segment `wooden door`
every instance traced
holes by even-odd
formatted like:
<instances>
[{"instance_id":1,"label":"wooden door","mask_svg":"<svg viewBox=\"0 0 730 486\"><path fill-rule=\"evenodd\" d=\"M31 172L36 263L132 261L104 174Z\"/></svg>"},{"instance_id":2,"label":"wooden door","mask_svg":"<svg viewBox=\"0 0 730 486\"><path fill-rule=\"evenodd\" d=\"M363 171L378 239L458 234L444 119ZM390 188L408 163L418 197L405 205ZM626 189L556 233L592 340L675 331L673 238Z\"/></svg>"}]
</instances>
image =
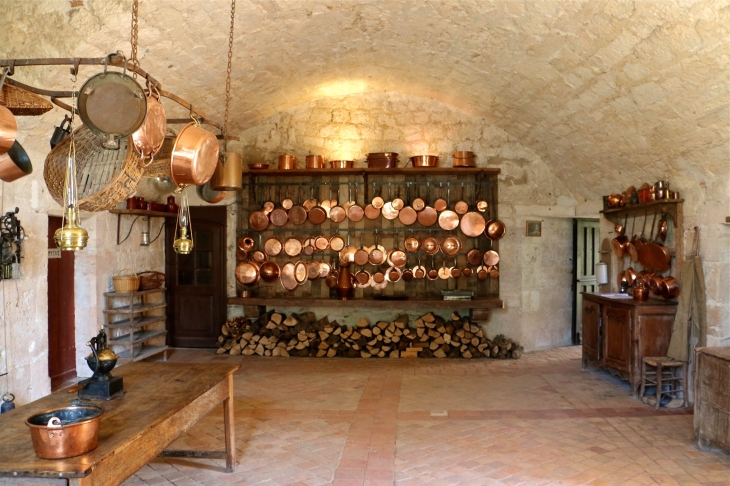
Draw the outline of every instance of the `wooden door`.
<instances>
[{"instance_id":1,"label":"wooden door","mask_svg":"<svg viewBox=\"0 0 730 486\"><path fill-rule=\"evenodd\" d=\"M627 309L608 306L604 306L603 327L603 363L607 366L628 372L630 371L631 359L630 355L632 334L631 310Z\"/></svg>"},{"instance_id":2,"label":"wooden door","mask_svg":"<svg viewBox=\"0 0 730 486\"><path fill-rule=\"evenodd\" d=\"M579 345L585 331L581 329L583 302L582 292L598 292L598 287L595 272L595 264L600 261L600 224L599 220L587 219L576 219L574 223L574 267L573 271L574 277L573 288L574 292L573 325L573 343Z\"/></svg>"},{"instance_id":3,"label":"wooden door","mask_svg":"<svg viewBox=\"0 0 730 486\"><path fill-rule=\"evenodd\" d=\"M584 300L582 312L582 326L583 330L582 343L584 355L591 356L594 360L599 361L601 356L600 349L600 305L594 302Z\"/></svg>"},{"instance_id":4,"label":"wooden door","mask_svg":"<svg viewBox=\"0 0 730 486\"><path fill-rule=\"evenodd\" d=\"M48 226L48 314L48 342L49 346L48 363L49 375L51 379L51 387L53 388L76 376L75 362L76 358L75 341L74 275L74 251L59 251L53 239L54 232L62 226L62 217L49 217Z\"/></svg>"},{"instance_id":5,"label":"wooden door","mask_svg":"<svg viewBox=\"0 0 730 486\"><path fill-rule=\"evenodd\" d=\"M214 347L222 325L226 319L226 207L210 207L191 207L191 216L194 247L190 255L178 255L172 248L175 235L176 220L171 218L166 221L166 268L169 344L176 347Z\"/></svg>"}]
</instances>

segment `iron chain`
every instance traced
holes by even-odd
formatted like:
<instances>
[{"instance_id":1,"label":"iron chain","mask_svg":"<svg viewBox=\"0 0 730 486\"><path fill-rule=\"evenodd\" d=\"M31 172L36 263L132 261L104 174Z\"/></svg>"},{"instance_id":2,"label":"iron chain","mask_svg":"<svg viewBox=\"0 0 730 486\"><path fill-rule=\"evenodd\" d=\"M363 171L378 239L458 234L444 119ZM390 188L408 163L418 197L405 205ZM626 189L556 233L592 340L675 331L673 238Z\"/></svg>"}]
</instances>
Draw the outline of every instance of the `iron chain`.
<instances>
[{"instance_id":1,"label":"iron chain","mask_svg":"<svg viewBox=\"0 0 730 486\"><path fill-rule=\"evenodd\" d=\"M232 56L234 37L235 10L236 0L232 0L231 3L230 31L229 38L226 87L226 93L223 130L224 138L224 146L227 146L228 118L229 116L230 94L232 63Z\"/></svg>"},{"instance_id":2,"label":"iron chain","mask_svg":"<svg viewBox=\"0 0 730 486\"><path fill-rule=\"evenodd\" d=\"M139 0L133 0L132 10L131 33L131 55L130 62L132 63L133 71L133 76L136 80L137 76L137 72L136 71L139 67L139 62L137 57L138 41L138 16Z\"/></svg>"}]
</instances>

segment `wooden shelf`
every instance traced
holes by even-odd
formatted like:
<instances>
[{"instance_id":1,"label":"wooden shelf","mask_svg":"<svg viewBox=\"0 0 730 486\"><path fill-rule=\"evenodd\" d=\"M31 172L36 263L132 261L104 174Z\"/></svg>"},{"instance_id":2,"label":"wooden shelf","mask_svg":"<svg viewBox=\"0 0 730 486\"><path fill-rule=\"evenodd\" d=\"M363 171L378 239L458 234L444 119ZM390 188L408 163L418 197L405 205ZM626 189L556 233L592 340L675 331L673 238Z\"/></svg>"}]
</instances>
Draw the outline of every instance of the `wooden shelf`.
<instances>
[{"instance_id":1,"label":"wooden shelf","mask_svg":"<svg viewBox=\"0 0 730 486\"><path fill-rule=\"evenodd\" d=\"M280 298L256 297L242 298L235 297L227 299L230 305L281 307L316 307L339 308L375 308L382 309L386 307L411 310L466 309L487 309L504 308L503 300L496 298L483 298L466 301L458 300L429 299L425 298L401 300L371 299L365 298L361 299L341 300L330 298L288 298L284 297Z\"/></svg>"},{"instance_id":2,"label":"wooden shelf","mask_svg":"<svg viewBox=\"0 0 730 486\"><path fill-rule=\"evenodd\" d=\"M676 209L684 202L683 198L678 200L666 200L654 201L646 203L633 205L629 205L622 207L603 210L599 212L609 219L613 220L617 217L633 215L634 217L642 213L653 214L663 212L672 216L672 221L675 228L677 228L679 223L678 219L680 219L682 213Z\"/></svg>"},{"instance_id":3,"label":"wooden shelf","mask_svg":"<svg viewBox=\"0 0 730 486\"><path fill-rule=\"evenodd\" d=\"M117 353L119 360L124 360L139 361L160 353L164 352L166 353L169 347L165 345L161 346L144 346L138 351L134 350L130 350ZM166 355L164 360L166 361Z\"/></svg>"},{"instance_id":4,"label":"wooden shelf","mask_svg":"<svg viewBox=\"0 0 730 486\"><path fill-rule=\"evenodd\" d=\"M106 324L105 328L106 327L110 329L127 328L135 329L159 322L163 322L166 320L166 316L162 316L151 316L137 317L130 320L128 318L115 322Z\"/></svg>"},{"instance_id":5,"label":"wooden shelf","mask_svg":"<svg viewBox=\"0 0 730 486\"><path fill-rule=\"evenodd\" d=\"M445 167L423 168L402 167L402 168L383 169L379 168L326 169L302 169L286 170L274 169L252 170L244 170L242 175L274 177L312 176L359 175L443 175L466 174L475 174L482 173L490 175L495 175L500 173L500 168L463 168Z\"/></svg>"},{"instance_id":6,"label":"wooden shelf","mask_svg":"<svg viewBox=\"0 0 730 486\"><path fill-rule=\"evenodd\" d=\"M177 213L159 212L156 211L138 210L137 209L133 210L125 209L121 210L115 209L108 211L113 214L122 215L132 215L154 217L163 217L168 218L173 217L177 217Z\"/></svg>"},{"instance_id":7,"label":"wooden shelf","mask_svg":"<svg viewBox=\"0 0 730 486\"><path fill-rule=\"evenodd\" d=\"M151 310L164 308L168 305L165 303L152 303L148 304L135 304L131 306L123 306L116 308L102 310L106 314L136 314Z\"/></svg>"},{"instance_id":8,"label":"wooden shelf","mask_svg":"<svg viewBox=\"0 0 730 486\"><path fill-rule=\"evenodd\" d=\"M103 294L104 296L121 297L125 297L147 295L166 291L166 288L162 287L162 288L141 291L133 292L107 292Z\"/></svg>"},{"instance_id":9,"label":"wooden shelf","mask_svg":"<svg viewBox=\"0 0 730 486\"><path fill-rule=\"evenodd\" d=\"M152 338L160 336L165 336L168 332L165 330L145 330L141 331L133 331L132 338L130 341L130 334L126 334L114 337L113 339L108 339L108 344L114 345L127 346L138 344Z\"/></svg>"}]
</instances>

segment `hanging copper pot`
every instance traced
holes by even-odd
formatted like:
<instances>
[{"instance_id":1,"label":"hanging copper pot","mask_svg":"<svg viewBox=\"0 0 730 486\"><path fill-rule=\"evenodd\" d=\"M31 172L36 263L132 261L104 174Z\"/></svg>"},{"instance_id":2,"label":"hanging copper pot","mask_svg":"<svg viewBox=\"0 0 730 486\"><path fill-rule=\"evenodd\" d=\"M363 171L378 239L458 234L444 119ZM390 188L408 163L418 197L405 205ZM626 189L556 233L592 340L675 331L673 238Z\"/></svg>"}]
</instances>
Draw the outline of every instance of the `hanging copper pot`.
<instances>
[{"instance_id":1,"label":"hanging copper pot","mask_svg":"<svg viewBox=\"0 0 730 486\"><path fill-rule=\"evenodd\" d=\"M19 142L15 141L7 153L0 154L0 180L7 182L12 182L20 178L32 173L32 165L29 156Z\"/></svg>"},{"instance_id":2,"label":"hanging copper pot","mask_svg":"<svg viewBox=\"0 0 730 486\"><path fill-rule=\"evenodd\" d=\"M486 225L485 233L488 238L492 240L499 240L505 235L506 231L506 227L502 221L498 220L490 220Z\"/></svg>"},{"instance_id":3,"label":"hanging copper pot","mask_svg":"<svg viewBox=\"0 0 730 486\"><path fill-rule=\"evenodd\" d=\"M329 215L330 219L334 222L338 224L342 222L346 219L346 211L339 203L339 187L338 185L336 204L330 207Z\"/></svg>"},{"instance_id":4,"label":"hanging copper pot","mask_svg":"<svg viewBox=\"0 0 730 486\"><path fill-rule=\"evenodd\" d=\"M399 268L395 267L390 267L386 270L385 275L385 277L388 282L393 283L400 281L400 280L402 276L402 272Z\"/></svg>"},{"instance_id":5,"label":"hanging copper pot","mask_svg":"<svg viewBox=\"0 0 730 486\"><path fill-rule=\"evenodd\" d=\"M442 197L440 197L435 200L433 204L433 208L438 212L445 211L448 207L448 201ZM439 188L441 189L441 192L443 192L443 188L442 184L439 184Z\"/></svg>"},{"instance_id":6,"label":"hanging copper pot","mask_svg":"<svg viewBox=\"0 0 730 486\"><path fill-rule=\"evenodd\" d=\"M250 214L249 219L249 225L253 230L258 231L264 231L268 226L270 221L267 215L262 211L255 211Z\"/></svg>"},{"instance_id":7,"label":"hanging copper pot","mask_svg":"<svg viewBox=\"0 0 730 486\"><path fill-rule=\"evenodd\" d=\"M358 288L366 288L370 286L372 276L368 272L362 269L356 273L354 277Z\"/></svg>"},{"instance_id":8,"label":"hanging copper pot","mask_svg":"<svg viewBox=\"0 0 730 486\"><path fill-rule=\"evenodd\" d=\"M304 223L308 218L308 213L304 206L298 203L292 206L288 211L288 218L292 223L296 225L300 225ZM297 195L299 200L301 200L301 195L300 188L298 185Z\"/></svg>"},{"instance_id":9,"label":"hanging copper pot","mask_svg":"<svg viewBox=\"0 0 730 486\"><path fill-rule=\"evenodd\" d=\"M420 259L419 257L417 265L412 269L414 277L417 279L421 279L425 277L426 277L427 271L425 267L421 265Z\"/></svg>"},{"instance_id":10,"label":"hanging copper pot","mask_svg":"<svg viewBox=\"0 0 730 486\"><path fill-rule=\"evenodd\" d=\"M241 262L249 260L249 256L248 252L244 251L239 248L236 248L235 256L236 262Z\"/></svg>"},{"instance_id":11,"label":"hanging copper pot","mask_svg":"<svg viewBox=\"0 0 730 486\"><path fill-rule=\"evenodd\" d=\"M385 260L385 251L384 247L378 244L378 233L376 230L375 239L375 243L374 247L369 250L369 262L374 265L381 265Z\"/></svg>"},{"instance_id":12,"label":"hanging copper pot","mask_svg":"<svg viewBox=\"0 0 730 486\"><path fill-rule=\"evenodd\" d=\"M259 278L259 265L251 261L243 262L237 264L235 271L235 280L241 285L247 286L255 284Z\"/></svg>"},{"instance_id":13,"label":"hanging copper pot","mask_svg":"<svg viewBox=\"0 0 730 486\"><path fill-rule=\"evenodd\" d=\"M426 206L425 200L420 197L420 195L414 199L411 203L411 207L418 212L422 211ZM420 187L422 187L422 185L417 185L419 194L420 194Z\"/></svg>"},{"instance_id":14,"label":"hanging copper pot","mask_svg":"<svg viewBox=\"0 0 730 486\"><path fill-rule=\"evenodd\" d=\"M489 270L486 266L482 265L477 268L477 276L478 280L483 281L487 280L489 277Z\"/></svg>"},{"instance_id":15,"label":"hanging copper pot","mask_svg":"<svg viewBox=\"0 0 730 486\"><path fill-rule=\"evenodd\" d=\"M500 275L499 270L496 266L494 266L490 269L489 274L490 278L495 279L497 279L499 276Z\"/></svg>"},{"instance_id":16,"label":"hanging copper pot","mask_svg":"<svg viewBox=\"0 0 730 486\"><path fill-rule=\"evenodd\" d=\"M363 232L361 232L360 244L360 248L356 251L353 258L355 263L360 266L367 264L369 260L369 254L367 250L364 246L363 239Z\"/></svg>"},{"instance_id":17,"label":"hanging copper pot","mask_svg":"<svg viewBox=\"0 0 730 486\"><path fill-rule=\"evenodd\" d=\"M244 236L237 239L237 244L238 248L242 250L247 252L251 252L255 246L255 242L252 236Z\"/></svg>"},{"instance_id":18,"label":"hanging copper pot","mask_svg":"<svg viewBox=\"0 0 730 486\"><path fill-rule=\"evenodd\" d=\"M357 202L357 186L355 186L355 199L351 202L353 202L347 209L347 217L350 221L357 222L362 220L364 216L364 210ZM350 186L348 184L348 192Z\"/></svg>"},{"instance_id":19,"label":"hanging copper pot","mask_svg":"<svg viewBox=\"0 0 730 486\"><path fill-rule=\"evenodd\" d=\"M462 183L461 188L461 193L460 198L454 206L454 211L461 216L465 215L468 211L469 205L464 199L464 183Z\"/></svg>"},{"instance_id":20,"label":"hanging copper pot","mask_svg":"<svg viewBox=\"0 0 730 486\"><path fill-rule=\"evenodd\" d=\"M473 272L472 268L468 266L466 266L462 268L462 275L467 278L472 276Z\"/></svg>"},{"instance_id":21,"label":"hanging copper pot","mask_svg":"<svg viewBox=\"0 0 730 486\"><path fill-rule=\"evenodd\" d=\"M340 273L336 270L331 270L325 278L325 283L328 288L332 289L336 288L338 280L339 274Z\"/></svg>"},{"instance_id":22,"label":"hanging copper pot","mask_svg":"<svg viewBox=\"0 0 730 486\"><path fill-rule=\"evenodd\" d=\"M160 150L164 142L167 129L166 114L163 106L159 99L159 93L156 88L154 94L148 83L147 96L147 113L141 126L131 135L134 148L140 156L139 165L143 167L149 166L153 161L155 156ZM145 164L144 161L149 156L149 162ZM228 190L226 188L214 189L219 190ZM239 168L239 179L240 177L240 166Z\"/></svg>"},{"instance_id":23,"label":"hanging copper pot","mask_svg":"<svg viewBox=\"0 0 730 486\"><path fill-rule=\"evenodd\" d=\"M201 186L210 180L218 163L219 151L218 141L214 134L201 128L197 120L193 123L189 123L179 132L174 144L171 159L171 176L176 186L193 185Z\"/></svg>"},{"instance_id":24,"label":"hanging copper pot","mask_svg":"<svg viewBox=\"0 0 730 486\"><path fill-rule=\"evenodd\" d=\"M329 275L331 271L331 266L326 262L322 261L318 263L319 265L319 278L327 278Z\"/></svg>"},{"instance_id":25,"label":"hanging copper pot","mask_svg":"<svg viewBox=\"0 0 730 486\"><path fill-rule=\"evenodd\" d=\"M0 105L0 154L4 154L10 150L16 140L17 132L17 123L15 117L7 107Z\"/></svg>"},{"instance_id":26,"label":"hanging copper pot","mask_svg":"<svg viewBox=\"0 0 730 486\"><path fill-rule=\"evenodd\" d=\"M210 180L210 187L215 190L226 191L232 191L242 189L242 158L241 154L234 152L224 152L219 160L213 175Z\"/></svg>"},{"instance_id":27,"label":"hanging copper pot","mask_svg":"<svg viewBox=\"0 0 730 486\"><path fill-rule=\"evenodd\" d=\"M439 156L431 155L419 155L410 157L409 159L413 167L430 168L437 167L439 160Z\"/></svg>"}]
</instances>

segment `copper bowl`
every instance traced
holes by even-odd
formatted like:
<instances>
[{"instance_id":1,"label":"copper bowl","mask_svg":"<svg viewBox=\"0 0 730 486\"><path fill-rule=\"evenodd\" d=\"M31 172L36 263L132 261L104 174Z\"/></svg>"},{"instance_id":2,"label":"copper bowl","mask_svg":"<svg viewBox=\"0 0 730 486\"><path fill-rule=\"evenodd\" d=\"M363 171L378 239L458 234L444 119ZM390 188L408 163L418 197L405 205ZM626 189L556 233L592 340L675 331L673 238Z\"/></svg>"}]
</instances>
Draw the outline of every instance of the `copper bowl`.
<instances>
[{"instance_id":1,"label":"copper bowl","mask_svg":"<svg viewBox=\"0 0 730 486\"><path fill-rule=\"evenodd\" d=\"M329 162L332 169L346 169L353 168L354 164L354 161L350 160L334 160Z\"/></svg>"},{"instance_id":2,"label":"copper bowl","mask_svg":"<svg viewBox=\"0 0 730 486\"><path fill-rule=\"evenodd\" d=\"M89 452L97 447L100 422L103 409L97 405L85 404L75 401L68 407L51 410L30 416L26 421L26 425L30 428L32 443L37 456L43 459L60 459L78 456Z\"/></svg>"},{"instance_id":3,"label":"copper bowl","mask_svg":"<svg viewBox=\"0 0 730 486\"><path fill-rule=\"evenodd\" d=\"M278 168L281 170L291 170L296 169L296 162L297 158L293 155L280 155L278 159Z\"/></svg>"},{"instance_id":4,"label":"copper bowl","mask_svg":"<svg viewBox=\"0 0 730 486\"><path fill-rule=\"evenodd\" d=\"M305 159L305 167L308 169L321 169L325 167L325 161L324 156L320 155L308 155Z\"/></svg>"},{"instance_id":5,"label":"copper bowl","mask_svg":"<svg viewBox=\"0 0 730 486\"><path fill-rule=\"evenodd\" d=\"M486 226L485 233L488 238L492 240L499 240L505 235L506 231L506 227L502 221L498 220L490 220Z\"/></svg>"},{"instance_id":6,"label":"copper bowl","mask_svg":"<svg viewBox=\"0 0 730 486\"><path fill-rule=\"evenodd\" d=\"M413 156L409 158L410 161L413 167L438 167L439 157L434 155L419 155L417 156Z\"/></svg>"}]
</instances>

